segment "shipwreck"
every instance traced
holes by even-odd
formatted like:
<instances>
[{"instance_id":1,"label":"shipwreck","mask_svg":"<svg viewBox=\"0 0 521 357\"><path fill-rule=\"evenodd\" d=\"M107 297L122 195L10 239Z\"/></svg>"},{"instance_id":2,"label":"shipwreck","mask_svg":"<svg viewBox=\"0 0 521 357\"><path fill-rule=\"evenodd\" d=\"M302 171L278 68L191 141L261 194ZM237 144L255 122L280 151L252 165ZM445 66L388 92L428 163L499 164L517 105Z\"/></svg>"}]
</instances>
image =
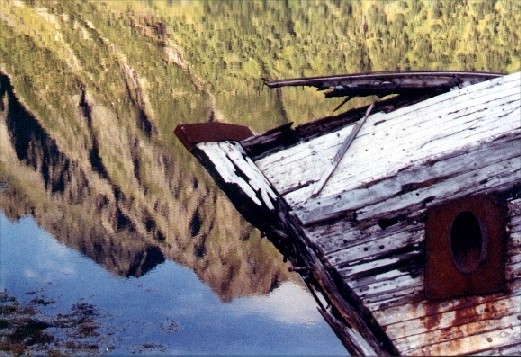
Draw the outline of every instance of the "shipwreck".
<instances>
[{"instance_id":1,"label":"shipwreck","mask_svg":"<svg viewBox=\"0 0 521 357\"><path fill-rule=\"evenodd\" d=\"M463 72L380 72L375 73L265 81L270 88L289 86L311 86L324 91L327 97L372 96L376 100L370 105L294 127L288 124L255 136L248 127L220 123L184 124L176 128L176 135L206 169L244 217L268 237L302 277L315 297L320 311L352 355L458 355L463 354L520 355L521 348L521 72L510 74Z\"/></svg>"}]
</instances>

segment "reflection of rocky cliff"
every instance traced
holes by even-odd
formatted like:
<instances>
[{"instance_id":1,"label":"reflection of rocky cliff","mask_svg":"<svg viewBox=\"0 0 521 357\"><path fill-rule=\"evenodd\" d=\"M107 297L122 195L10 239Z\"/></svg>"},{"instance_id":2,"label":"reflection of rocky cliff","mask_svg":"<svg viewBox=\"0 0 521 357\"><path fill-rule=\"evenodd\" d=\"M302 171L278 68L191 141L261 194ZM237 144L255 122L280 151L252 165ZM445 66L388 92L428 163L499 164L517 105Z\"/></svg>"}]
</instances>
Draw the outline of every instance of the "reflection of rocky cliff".
<instances>
[{"instance_id":1,"label":"reflection of rocky cliff","mask_svg":"<svg viewBox=\"0 0 521 357\"><path fill-rule=\"evenodd\" d=\"M168 154L141 136L124 135L126 142L116 144L129 150L131 160L123 164L133 166L134 177L130 185L119 187L112 177L116 174L105 161L108 156L103 154L103 145L93 129L83 152L68 155L37 118L27 111L17 98L6 75L0 75L0 104L0 178L8 182L8 187L2 190L0 196L0 209L12 220L26 214L32 214L39 224L61 241L75 248L118 275L141 276L165 259L172 259L190 267L226 301L236 296L267 292L288 276L278 255L266 240L262 240L256 231L242 221L228 202L207 185L205 177L198 177L178 166ZM112 114L105 108L99 107L89 95L81 92L76 97L77 113L92 129L102 117L98 113ZM170 195L149 199L140 177L140 165L150 165L151 160L155 166L156 184L169 189ZM181 190L190 191L186 199L181 199Z\"/></svg>"}]
</instances>

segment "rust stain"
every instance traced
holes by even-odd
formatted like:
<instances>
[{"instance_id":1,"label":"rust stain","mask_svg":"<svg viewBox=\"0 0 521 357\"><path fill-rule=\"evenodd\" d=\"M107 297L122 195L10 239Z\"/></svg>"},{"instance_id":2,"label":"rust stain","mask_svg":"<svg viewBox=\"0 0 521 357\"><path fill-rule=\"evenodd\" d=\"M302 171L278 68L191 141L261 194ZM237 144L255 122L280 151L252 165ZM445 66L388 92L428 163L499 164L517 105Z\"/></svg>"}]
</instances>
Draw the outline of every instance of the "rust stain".
<instances>
[{"instance_id":1,"label":"rust stain","mask_svg":"<svg viewBox=\"0 0 521 357\"><path fill-rule=\"evenodd\" d=\"M451 324L453 326L460 326L475 321L482 318L477 310L477 306L479 303L478 299L474 297L475 298L470 298L460 301L455 308L455 315L454 319Z\"/></svg>"},{"instance_id":2,"label":"rust stain","mask_svg":"<svg viewBox=\"0 0 521 357\"><path fill-rule=\"evenodd\" d=\"M426 331L429 331L439 326L442 316L443 315L439 313L440 303L436 302L427 302L425 306L425 315L422 321Z\"/></svg>"},{"instance_id":3,"label":"rust stain","mask_svg":"<svg viewBox=\"0 0 521 357\"><path fill-rule=\"evenodd\" d=\"M488 321L496 320L500 316L510 313L510 305L504 301L496 301L497 296L490 296L484 297L476 296L460 298L454 301L454 305L447 312L440 312L440 307L447 303L432 301L427 303L423 308L425 316L421 320L426 332L438 329L439 333L435 339L428 338L424 341L424 345L421 349L422 354L435 355L454 355L465 354L475 348L465 340L466 337L482 333L487 330ZM443 317L454 315L453 320L441 327L440 323ZM491 344L492 340L489 336L486 341Z\"/></svg>"}]
</instances>

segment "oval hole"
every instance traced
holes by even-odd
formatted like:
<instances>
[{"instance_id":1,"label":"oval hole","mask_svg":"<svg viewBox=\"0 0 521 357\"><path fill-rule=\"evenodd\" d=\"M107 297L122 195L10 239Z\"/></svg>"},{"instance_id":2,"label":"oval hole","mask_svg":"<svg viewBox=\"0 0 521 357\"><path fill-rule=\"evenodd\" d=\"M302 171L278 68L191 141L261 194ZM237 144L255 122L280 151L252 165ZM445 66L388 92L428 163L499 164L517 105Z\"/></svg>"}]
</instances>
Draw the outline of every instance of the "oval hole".
<instances>
[{"instance_id":1,"label":"oval hole","mask_svg":"<svg viewBox=\"0 0 521 357\"><path fill-rule=\"evenodd\" d=\"M475 215L465 210L457 215L452 224L450 234L450 244L452 257L455 265L462 273L470 273L476 270L484 257L485 249L484 238L479 220Z\"/></svg>"}]
</instances>

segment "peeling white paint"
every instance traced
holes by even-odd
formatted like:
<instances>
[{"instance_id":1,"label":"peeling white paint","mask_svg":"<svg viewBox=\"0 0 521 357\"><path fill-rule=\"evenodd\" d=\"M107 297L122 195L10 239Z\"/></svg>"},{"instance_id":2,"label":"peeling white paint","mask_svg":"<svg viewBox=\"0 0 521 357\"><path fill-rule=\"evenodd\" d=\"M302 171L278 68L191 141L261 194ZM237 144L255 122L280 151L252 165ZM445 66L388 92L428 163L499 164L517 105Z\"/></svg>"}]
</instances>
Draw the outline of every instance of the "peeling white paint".
<instances>
[{"instance_id":1,"label":"peeling white paint","mask_svg":"<svg viewBox=\"0 0 521 357\"><path fill-rule=\"evenodd\" d=\"M196 145L198 149L204 152L215 166L218 173L225 182L229 184L234 184L258 206L265 206L274 211L274 206L272 202L277 196L273 191L269 183L260 171L245 154L240 144L229 142L203 142ZM240 170L241 174L239 176L237 170Z\"/></svg>"}]
</instances>

